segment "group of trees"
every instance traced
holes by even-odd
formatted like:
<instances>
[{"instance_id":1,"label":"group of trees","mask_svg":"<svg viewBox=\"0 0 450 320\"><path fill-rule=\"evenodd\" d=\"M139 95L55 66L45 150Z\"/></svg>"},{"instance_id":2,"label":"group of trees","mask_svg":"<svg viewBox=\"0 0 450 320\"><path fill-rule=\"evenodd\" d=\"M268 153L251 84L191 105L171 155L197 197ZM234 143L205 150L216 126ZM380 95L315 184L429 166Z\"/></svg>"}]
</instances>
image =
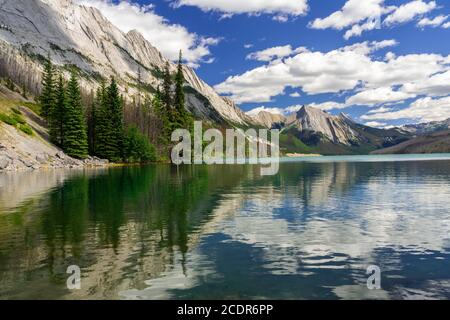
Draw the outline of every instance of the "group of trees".
<instances>
[{"instance_id":1,"label":"group of trees","mask_svg":"<svg viewBox=\"0 0 450 320\"><path fill-rule=\"evenodd\" d=\"M64 152L70 156L81 159L88 157L88 146L84 115L80 89L75 70L71 72L70 81L66 84L61 73L56 81L55 70L50 60L46 61L44 69L43 86L42 94L40 98L42 113L48 124L51 141L64 150Z\"/></svg>"},{"instance_id":2,"label":"group of trees","mask_svg":"<svg viewBox=\"0 0 450 320\"><path fill-rule=\"evenodd\" d=\"M56 75L56 71L49 58L45 63L41 97L40 98L42 116L47 120L51 141L61 148L68 155L76 158L83 159L90 155L97 156L115 162L140 162L153 161L156 157L155 150L146 137L134 126L125 126L123 112L124 102L116 82L113 77L107 87L104 82L97 92L88 117L86 117L76 71L72 69L70 79L67 84L62 74Z\"/></svg>"},{"instance_id":3,"label":"group of trees","mask_svg":"<svg viewBox=\"0 0 450 320\"><path fill-rule=\"evenodd\" d=\"M163 71L162 88L158 88L152 99L147 96L141 100L141 79L139 71L138 88L138 98L133 99L133 103L126 105L116 81L113 77L107 85L104 81L91 99L92 105L88 108L84 108L77 72L74 67L71 72L70 80L66 81L63 75L59 74L49 58L45 61L40 99L41 113L48 125L51 141L58 146L67 154L76 158L83 159L90 155L95 156L115 162L144 162L156 160L156 149L150 141L157 145L163 157L171 143L171 133L178 128L191 129L193 125L193 118L185 107L184 80L181 51L176 75L171 74L169 62Z\"/></svg>"},{"instance_id":4,"label":"group of trees","mask_svg":"<svg viewBox=\"0 0 450 320\"><path fill-rule=\"evenodd\" d=\"M193 125L193 119L190 113L186 110L185 106L184 79L182 63L182 55L180 51L180 56L177 71L174 80L171 74L169 63L166 64L163 76L163 81L162 90L158 88L153 100L152 104L157 114L160 118L163 124L163 130L161 134L162 143L170 143L171 134L174 130L182 128L185 129L191 129Z\"/></svg>"}]
</instances>

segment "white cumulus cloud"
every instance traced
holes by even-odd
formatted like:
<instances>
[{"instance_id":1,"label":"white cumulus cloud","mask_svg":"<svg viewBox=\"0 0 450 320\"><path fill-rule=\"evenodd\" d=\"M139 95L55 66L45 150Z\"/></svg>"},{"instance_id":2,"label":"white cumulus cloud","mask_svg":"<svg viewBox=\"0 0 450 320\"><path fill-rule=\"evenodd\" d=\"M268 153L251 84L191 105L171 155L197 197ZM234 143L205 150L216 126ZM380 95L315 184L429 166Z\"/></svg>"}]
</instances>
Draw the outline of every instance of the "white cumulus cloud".
<instances>
[{"instance_id":1,"label":"white cumulus cloud","mask_svg":"<svg viewBox=\"0 0 450 320\"><path fill-rule=\"evenodd\" d=\"M287 57L295 53L296 53L307 50L304 48L299 48L294 50L291 45L287 45L285 46L280 46L269 48L264 50L251 53L247 56L248 61L249 60L255 60L259 61L268 62L273 60Z\"/></svg>"},{"instance_id":2,"label":"white cumulus cloud","mask_svg":"<svg viewBox=\"0 0 450 320\"><path fill-rule=\"evenodd\" d=\"M386 12L386 8L383 6L384 0L368 0L364 1L358 0L348 0L345 4L342 9L333 13L329 16L325 18L318 18L312 22L310 26L315 29L326 29L330 28L340 30L367 20L376 19Z\"/></svg>"},{"instance_id":3,"label":"white cumulus cloud","mask_svg":"<svg viewBox=\"0 0 450 320\"><path fill-rule=\"evenodd\" d=\"M360 36L363 32L376 29L380 29L384 26L390 26L411 21L432 11L438 7L435 1L413 0L400 6L386 5L385 0L347 0L343 7L337 11L324 18L318 18L311 22L309 26L315 29L327 29L346 30L343 37L347 40L355 36ZM426 23L431 21L424 20L422 23ZM437 23L437 21L432 22Z\"/></svg>"},{"instance_id":4,"label":"white cumulus cloud","mask_svg":"<svg viewBox=\"0 0 450 320\"><path fill-rule=\"evenodd\" d=\"M391 14L385 19L383 23L387 25L390 25L398 23L404 23L412 20L416 17L424 14L436 9L437 5L435 1L426 2L422 0L414 0L399 7Z\"/></svg>"},{"instance_id":5,"label":"white cumulus cloud","mask_svg":"<svg viewBox=\"0 0 450 320\"><path fill-rule=\"evenodd\" d=\"M277 16L279 21L283 22L287 21L287 18L291 16L298 16L306 14L308 10L308 4L307 0L229 0L178 0L173 1L174 7L187 6L195 6L206 12L213 11L228 15L239 14L250 14L254 15L259 14L274 14L276 18Z\"/></svg>"},{"instance_id":6,"label":"white cumulus cloud","mask_svg":"<svg viewBox=\"0 0 450 320\"><path fill-rule=\"evenodd\" d=\"M385 123L380 122L376 121L373 121L365 123L366 126L373 127L383 128L387 126L387 124Z\"/></svg>"},{"instance_id":7,"label":"white cumulus cloud","mask_svg":"<svg viewBox=\"0 0 450 320\"><path fill-rule=\"evenodd\" d=\"M421 98L412 103L409 107L401 110L369 114L360 117L365 120L390 120L411 119L420 122L425 122L438 121L450 118L450 96L447 97L434 99L430 97Z\"/></svg>"},{"instance_id":8,"label":"white cumulus cloud","mask_svg":"<svg viewBox=\"0 0 450 320\"><path fill-rule=\"evenodd\" d=\"M346 101L346 105L357 105L372 106L385 103L392 102L402 101L407 99L416 97L415 94L398 91L394 91L391 87L380 87L378 88L365 90L358 93L350 97Z\"/></svg>"},{"instance_id":9,"label":"white cumulus cloud","mask_svg":"<svg viewBox=\"0 0 450 320\"><path fill-rule=\"evenodd\" d=\"M241 74L229 77L223 82L214 87L219 93L227 95L239 103L251 102L258 103L270 102L275 97L284 93L288 87L301 89L304 93L311 95L323 93L339 93L358 89L365 90L410 84L410 90L403 90L402 97L415 95L413 84L419 90L426 91L427 83L437 74L445 72L450 69L448 65L448 57L436 54L412 54L400 56L391 55L389 60L381 61L371 56L374 51L391 45L395 45L397 41L389 40L378 42L365 42L326 52L304 50L296 55L274 61ZM391 93L389 100L393 100L398 93ZM446 78L433 80L439 83L443 82ZM357 99L363 99L360 95Z\"/></svg>"},{"instance_id":10,"label":"white cumulus cloud","mask_svg":"<svg viewBox=\"0 0 450 320\"><path fill-rule=\"evenodd\" d=\"M440 15L432 19L426 17L420 20L417 25L420 27L424 27L428 26L433 27L437 27L443 24L448 18L449 17L444 15Z\"/></svg>"}]
</instances>

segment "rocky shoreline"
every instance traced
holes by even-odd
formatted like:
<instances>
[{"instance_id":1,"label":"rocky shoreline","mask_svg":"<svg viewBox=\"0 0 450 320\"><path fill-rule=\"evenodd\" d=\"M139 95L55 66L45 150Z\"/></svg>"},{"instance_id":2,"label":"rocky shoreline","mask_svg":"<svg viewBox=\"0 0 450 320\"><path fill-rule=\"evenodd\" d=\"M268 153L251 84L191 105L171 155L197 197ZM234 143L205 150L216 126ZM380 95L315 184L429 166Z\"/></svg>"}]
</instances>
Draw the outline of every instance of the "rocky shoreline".
<instances>
[{"instance_id":1,"label":"rocky shoreline","mask_svg":"<svg viewBox=\"0 0 450 320\"><path fill-rule=\"evenodd\" d=\"M10 172L28 170L55 169L78 169L90 167L105 167L110 165L109 161L94 157L89 157L83 160L75 159L68 156L60 151L53 155L45 154L41 154L37 155L33 158L29 157L25 158L14 152L7 152L5 147L0 144L0 172Z\"/></svg>"}]
</instances>

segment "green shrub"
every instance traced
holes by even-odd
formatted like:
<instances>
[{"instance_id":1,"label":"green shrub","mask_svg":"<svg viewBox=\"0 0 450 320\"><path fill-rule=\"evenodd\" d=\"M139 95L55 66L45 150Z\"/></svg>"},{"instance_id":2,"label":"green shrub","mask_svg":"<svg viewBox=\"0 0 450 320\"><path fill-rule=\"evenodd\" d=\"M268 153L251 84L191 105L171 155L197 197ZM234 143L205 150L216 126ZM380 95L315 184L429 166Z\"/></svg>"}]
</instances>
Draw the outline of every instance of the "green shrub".
<instances>
[{"instance_id":1,"label":"green shrub","mask_svg":"<svg viewBox=\"0 0 450 320\"><path fill-rule=\"evenodd\" d=\"M16 123L22 124L20 125L25 125L26 123L26 122L21 113L20 114L14 113L10 116L16 121Z\"/></svg>"},{"instance_id":2,"label":"green shrub","mask_svg":"<svg viewBox=\"0 0 450 320\"><path fill-rule=\"evenodd\" d=\"M17 121L16 119L6 114L2 113L0 113L0 120L5 123L12 126L16 126L18 122Z\"/></svg>"},{"instance_id":3,"label":"green shrub","mask_svg":"<svg viewBox=\"0 0 450 320\"><path fill-rule=\"evenodd\" d=\"M14 108L12 109L13 113L9 115L8 114L0 113L0 121L1 121L9 125L14 126L21 131L28 135L33 135L33 129L27 124L20 111Z\"/></svg>"},{"instance_id":4,"label":"green shrub","mask_svg":"<svg viewBox=\"0 0 450 320\"><path fill-rule=\"evenodd\" d=\"M28 108L38 115L42 114L41 113L41 106L38 104L30 102L22 102L21 104L26 107Z\"/></svg>"},{"instance_id":5,"label":"green shrub","mask_svg":"<svg viewBox=\"0 0 450 320\"><path fill-rule=\"evenodd\" d=\"M18 128L23 132L28 135L33 135L33 129L27 124L19 124Z\"/></svg>"},{"instance_id":6,"label":"green shrub","mask_svg":"<svg viewBox=\"0 0 450 320\"><path fill-rule=\"evenodd\" d=\"M125 160L130 163L145 162L150 162L156 160L156 151L154 147L143 134L141 134L137 128L132 126L126 129L124 143L124 152Z\"/></svg>"}]
</instances>

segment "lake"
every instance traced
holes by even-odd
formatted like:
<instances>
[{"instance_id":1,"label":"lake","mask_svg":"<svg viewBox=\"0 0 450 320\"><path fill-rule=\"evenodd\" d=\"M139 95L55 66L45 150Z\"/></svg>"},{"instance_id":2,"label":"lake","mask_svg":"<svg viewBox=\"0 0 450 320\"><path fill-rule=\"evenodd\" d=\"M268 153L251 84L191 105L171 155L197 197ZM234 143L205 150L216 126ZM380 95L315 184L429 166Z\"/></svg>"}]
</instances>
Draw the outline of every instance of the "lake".
<instances>
[{"instance_id":1,"label":"lake","mask_svg":"<svg viewBox=\"0 0 450 320\"><path fill-rule=\"evenodd\" d=\"M0 174L0 299L450 299L450 155L418 155L414 156L377 156L283 159L277 176L260 176L260 167L251 165L213 166L181 166L158 165L106 169L46 171ZM71 264L81 268L81 290L69 290L66 285L67 269ZM371 265L379 266L381 273L381 290L367 289L367 268Z\"/></svg>"}]
</instances>

